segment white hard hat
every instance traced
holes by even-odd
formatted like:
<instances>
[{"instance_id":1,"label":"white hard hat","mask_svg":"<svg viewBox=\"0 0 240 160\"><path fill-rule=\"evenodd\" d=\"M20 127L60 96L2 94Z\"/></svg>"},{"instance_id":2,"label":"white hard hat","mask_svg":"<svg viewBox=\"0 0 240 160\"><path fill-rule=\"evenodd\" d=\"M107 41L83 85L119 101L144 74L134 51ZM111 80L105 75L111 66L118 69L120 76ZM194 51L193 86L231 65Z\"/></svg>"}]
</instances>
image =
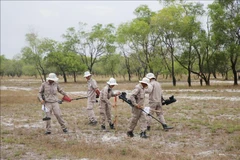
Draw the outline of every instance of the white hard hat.
<instances>
[{"instance_id":1,"label":"white hard hat","mask_svg":"<svg viewBox=\"0 0 240 160\"><path fill-rule=\"evenodd\" d=\"M145 77L140 81L138 82L143 83L148 85L150 81L149 80L149 79Z\"/></svg>"},{"instance_id":2,"label":"white hard hat","mask_svg":"<svg viewBox=\"0 0 240 160\"><path fill-rule=\"evenodd\" d=\"M92 75L89 73L91 72L87 71L85 72L84 73L84 78L85 78Z\"/></svg>"},{"instance_id":3,"label":"white hard hat","mask_svg":"<svg viewBox=\"0 0 240 160\"><path fill-rule=\"evenodd\" d=\"M112 85L119 85L116 83L116 79L112 78L110 78L108 82L107 83L107 84Z\"/></svg>"},{"instance_id":4,"label":"white hard hat","mask_svg":"<svg viewBox=\"0 0 240 160\"><path fill-rule=\"evenodd\" d=\"M153 79L152 78L156 79L155 75L153 73L149 73L145 76L149 79Z\"/></svg>"},{"instance_id":5,"label":"white hard hat","mask_svg":"<svg viewBox=\"0 0 240 160\"><path fill-rule=\"evenodd\" d=\"M49 80L56 81L54 82L58 81L58 79L55 73L50 73L48 77L46 78L47 82Z\"/></svg>"}]
</instances>

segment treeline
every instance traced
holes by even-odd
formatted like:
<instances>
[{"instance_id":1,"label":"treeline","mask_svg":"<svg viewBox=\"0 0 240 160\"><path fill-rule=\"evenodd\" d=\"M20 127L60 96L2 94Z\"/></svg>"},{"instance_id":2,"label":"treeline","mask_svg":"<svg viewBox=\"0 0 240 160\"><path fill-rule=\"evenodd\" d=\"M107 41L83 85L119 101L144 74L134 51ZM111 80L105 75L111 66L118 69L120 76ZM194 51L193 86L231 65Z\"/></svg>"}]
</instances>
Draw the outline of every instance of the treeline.
<instances>
[{"instance_id":1,"label":"treeline","mask_svg":"<svg viewBox=\"0 0 240 160\"><path fill-rule=\"evenodd\" d=\"M190 87L192 75L200 77L204 81L206 85L210 85L210 76L216 77L220 73L224 79L228 79L229 73L233 76L233 85L238 85L238 80L237 69L240 69L239 59L240 53L240 0L219 0L212 3L204 11L203 4L199 3L192 3L180 1L168 0L163 2L165 3L164 8L156 12L151 11L147 5L142 5L135 9L134 13L136 17L132 21L124 23L116 27L112 24L103 25L99 24L94 25L89 31L86 23L80 23L77 29L73 27L67 29L66 33L62 34L63 40L62 42L47 38L39 38L37 34L33 32L26 34L26 42L29 44L21 49L21 54L12 60L8 60L3 56L1 56L1 67L0 74L10 76L20 76L24 75L33 76L40 76L43 81L49 72L54 72L63 76L65 82L67 82L67 75L72 75L76 83L76 76L87 70L99 75L108 75L115 77L116 75L123 76L126 80L131 81L132 75L137 75L140 79L148 72L152 72L157 76L161 74L171 77L173 86L177 83L176 76L184 74L188 76L187 81ZM201 17L206 17L206 24L200 21Z\"/></svg>"}]
</instances>

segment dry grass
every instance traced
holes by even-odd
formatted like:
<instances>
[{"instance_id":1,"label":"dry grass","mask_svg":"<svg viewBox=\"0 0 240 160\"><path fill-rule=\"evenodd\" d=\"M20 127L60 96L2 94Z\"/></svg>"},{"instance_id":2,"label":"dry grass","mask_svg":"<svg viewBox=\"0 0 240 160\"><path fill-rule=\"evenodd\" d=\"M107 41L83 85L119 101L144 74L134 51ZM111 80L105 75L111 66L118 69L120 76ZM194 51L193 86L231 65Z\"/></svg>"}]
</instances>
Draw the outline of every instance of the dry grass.
<instances>
[{"instance_id":1,"label":"dry grass","mask_svg":"<svg viewBox=\"0 0 240 160\"><path fill-rule=\"evenodd\" d=\"M37 100L37 94L41 81L33 78L31 79L27 78L15 79L1 78L1 159L22 159L26 160L37 159L68 159L101 160L113 160L111 159L124 160L128 159L137 160L203 160L207 159L218 160L240 159L240 99L240 87L233 87L231 84L213 85L209 87L199 87L196 83L193 87L189 88L185 84L179 83L178 87L171 87L171 82L163 82L164 98L173 95L177 98L178 102L164 107L166 121L175 128L168 132L164 132L158 122L153 120L152 130L147 133L150 137L149 139L143 139L139 138L139 126L135 127L135 138L127 138L126 133L128 126L128 122L131 116L131 108L125 103L118 99L118 121L117 130L100 131L100 125L94 126L89 126L86 114L86 100L73 101L70 103L62 103L61 108L70 132L69 134L63 134L59 125L54 116L52 120L53 126L52 135L44 136L45 124L42 120L43 114L41 110L41 106ZM61 86L68 92L81 92L72 94L72 96L83 94L86 89L86 82L83 80L76 83L69 83L65 84L61 82ZM119 85L113 89L117 90L125 91L133 89L137 82L127 83L119 80ZM104 85L108 78L104 77L98 77L98 82L101 89ZM100 116L97 104L95 110L96 115ZM4 86L10 88L3 90ZM114 118L114 109L112 109L113 116Z\"/></svg>"}]
</instances>

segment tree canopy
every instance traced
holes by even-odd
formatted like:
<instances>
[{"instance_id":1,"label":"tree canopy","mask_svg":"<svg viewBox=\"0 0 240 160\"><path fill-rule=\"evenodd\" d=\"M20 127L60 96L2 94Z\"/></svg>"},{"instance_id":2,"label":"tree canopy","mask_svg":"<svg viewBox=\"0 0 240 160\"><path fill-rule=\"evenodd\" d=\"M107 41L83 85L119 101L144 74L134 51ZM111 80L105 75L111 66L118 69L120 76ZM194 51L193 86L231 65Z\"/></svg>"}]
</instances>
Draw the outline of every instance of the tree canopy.
<instances>
[{"instance_id":1,"label":"tree canopy","mask_svg":"<svg viewBox=\"0 0 240 160\"><path fill-rule=\"evenodd\" d=\"M113 23L105 24L96 24L89 28L86 23L79 22L78 28L70 27L62 34L63 40L62 42L47 38L39 38L38 34L31 32L26 34L26 39L27 45L22 48L21 55L12 60L7 59L1 55L1 75L14 76L28 75L37 77L40 76L43 82L46 78L46 74L53 71L63 76L66 83L68 75L72 75L75 83L77 80L77 75L82 73L87 70L96 74L115 77L119 75L130 82L134 74L140 79L146 75L146 73L151 72L157 76L162 75L166 77L171 76L173 86L177 86L177 81L176 76L186 74L188 86L191 86L192 77L195 76L204 81L206 85L210 85L211 77L217 78L218 73L225 79L229 79L230 74L234 85L238 85L238 77L237 72L240 68L239 60L240 52L240 0L216 0L204 10L203 4L184 1L169 0L164 2L164 8L154 13L147 5L141 5L132 12L136 16L130 21L121 23L117 28ZM201 19L205 17L206 25Z\"/></svg>"}]
</instances>

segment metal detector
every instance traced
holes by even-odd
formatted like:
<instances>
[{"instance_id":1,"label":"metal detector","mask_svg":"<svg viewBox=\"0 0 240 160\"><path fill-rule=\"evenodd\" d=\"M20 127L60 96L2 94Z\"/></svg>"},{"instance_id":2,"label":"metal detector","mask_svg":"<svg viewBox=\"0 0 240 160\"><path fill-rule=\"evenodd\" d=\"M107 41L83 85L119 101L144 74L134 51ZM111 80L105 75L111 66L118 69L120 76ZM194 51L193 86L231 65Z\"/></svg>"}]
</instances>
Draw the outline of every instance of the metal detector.
<instances>
[{"instance_id":1,"label":"metal detector","mask_svg":"<svg viewBox=\"0 0 240 160\"><path fill-rule=\"evenodd\" d=\"M119 99L121 99L127 103L132 107L136 107L132 104L131 100L126 98L126 92L122 92L120 96L119 94ZM148 112L142 108L137 108L141 110L149 116L151 117L163 125L165 124L162 123L156 118ZM171 103L176 102L176 98L175 100L174 96L171 96L171 99L166 100L168 101L164 100L166 101L162 103L165 103L162 105L166 104L167 105Z\"/></svg>"},{"instance_id":2,"label":"metal detector","mask_svg":"<svg viewBox=\"0 0 240 160\"><path fill-rule=\"evenodd\" d=\"M59 100L58 103L61 104L65 101L70 102L73 100L86 99L89 97L84 97L74 98L72 99L67 96L65 96L61 99L63 100Z\"/></svg>"},{"instance_id":3,"label":"metal detector","mask_svg":"<svg viewBox=\"0 0 240 160\"><path fill-rule=\"evenodd\" d=\"M65 101L70 102L73 100L87 99L89 97L82 97L74 98L72 99L67 96L65 96L61 99L63 100L59 100L58 103L61 104ZM98 100L96 100L96 103L98 103Z\"/></svg>"}]
</instances>

